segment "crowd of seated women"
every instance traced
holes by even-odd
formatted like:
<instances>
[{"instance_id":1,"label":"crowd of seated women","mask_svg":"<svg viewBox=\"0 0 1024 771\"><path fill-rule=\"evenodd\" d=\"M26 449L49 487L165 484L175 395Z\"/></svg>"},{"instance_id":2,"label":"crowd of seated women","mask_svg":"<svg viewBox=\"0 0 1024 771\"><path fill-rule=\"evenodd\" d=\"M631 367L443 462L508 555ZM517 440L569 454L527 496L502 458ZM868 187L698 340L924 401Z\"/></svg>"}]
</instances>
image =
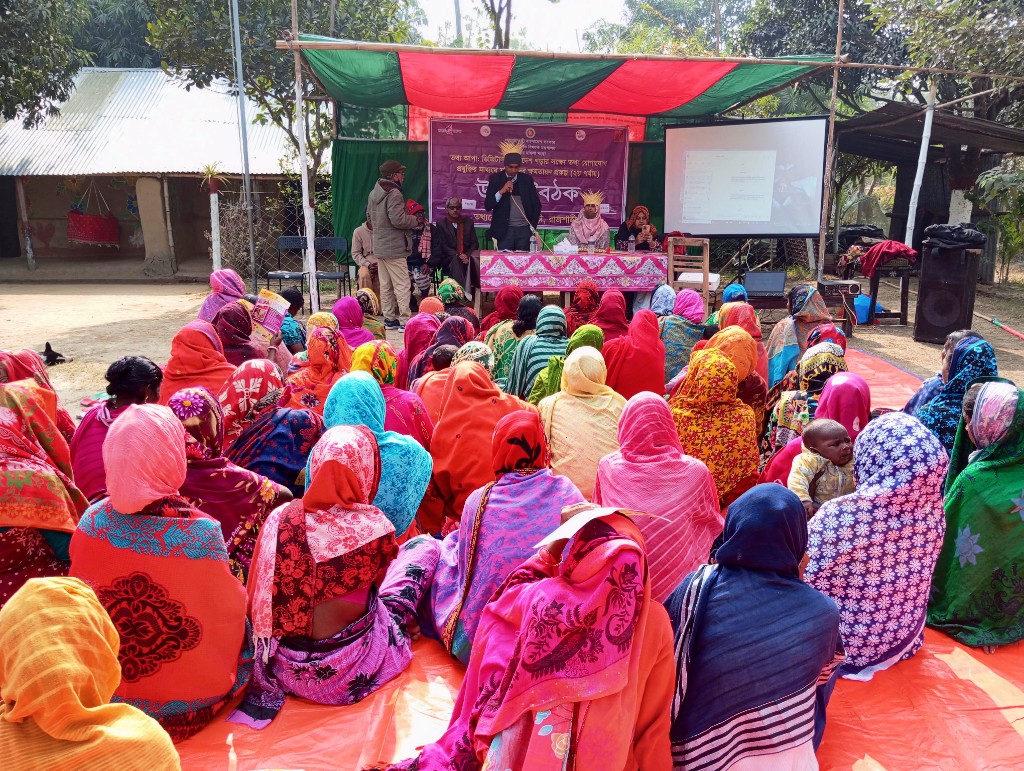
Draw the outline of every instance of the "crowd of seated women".
<instances>
[{"instance_id":1,"label":"crowd of seated women","mask_svg":"<svg viewBox=\"0 0 1024 771\"><path fill-rule=\"evenodd\" d=\"M699 297L662 287L628 320L623 294L584 281L565 310L509 286L485 319L433 306L408 322L401 352L377 333L373 297L342 303L299 324L301 294L293 302L283 339L256 343L235 276L217 275L204 309L175 336L165 366L131 354L110 364L106 398L75 423L60 403L40 357L28 350L0 354L0 756L12 768L179 768L174 745L219 719L260 731L296 696L329 706L358 703L408 668L419 636L435 639L466 672L448 729L400 769L484 768L735 769L813 769L837 677L863 680L916 654L928 624L966 645L989 649L1024 639L1024 514L1024 393L998 374L993 348L975 332L954 332L943 349L941 369L899 413L877 409L865 380L848 369L845 340L813 287L792 290L788 315L763 342L757 315L739 291L709 320Z\"/></svg>"}]
</instances>

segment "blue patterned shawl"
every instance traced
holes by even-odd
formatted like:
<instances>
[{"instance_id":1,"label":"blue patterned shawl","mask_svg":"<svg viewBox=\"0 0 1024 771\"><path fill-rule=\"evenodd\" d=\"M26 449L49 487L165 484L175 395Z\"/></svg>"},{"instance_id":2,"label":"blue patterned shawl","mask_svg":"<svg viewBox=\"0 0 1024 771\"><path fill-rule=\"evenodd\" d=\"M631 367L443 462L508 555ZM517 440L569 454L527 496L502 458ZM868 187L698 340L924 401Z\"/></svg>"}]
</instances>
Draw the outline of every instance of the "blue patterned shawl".
<instances>
[{"instance_id":1,"label":"blue patterned shawl","mask_svg":"<svg viewBox=\"0 0 1024 771\"><path fill-rule=\"evenodd\" d=\"M413 438L390 431L385 431L386 405L380 386L370 373L356 371L344 376L334 384L325 402L324 417L327 429L338 425L364 425L374 433L379 446L382 468L380 484L372 504L383 512L395 527L396 535L403 535L412 523L431 477L432 461L430 454Z\"/></svg>"}]
</instances>

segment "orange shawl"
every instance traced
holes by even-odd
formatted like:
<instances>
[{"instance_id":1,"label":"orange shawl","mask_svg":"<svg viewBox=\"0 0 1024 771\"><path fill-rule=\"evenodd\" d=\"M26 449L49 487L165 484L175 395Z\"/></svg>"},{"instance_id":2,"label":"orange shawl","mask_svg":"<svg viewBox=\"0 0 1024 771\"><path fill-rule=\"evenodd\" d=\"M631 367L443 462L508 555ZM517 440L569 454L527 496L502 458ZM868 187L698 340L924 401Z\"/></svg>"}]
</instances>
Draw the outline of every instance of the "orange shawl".
<instances>
[{"instance_id":1,"label":"orange shawl","mask_svg":"<svg viewBox=\"0 0 1024 771\"><path fill-rule=\"evenodd\" d=\"M171 397L181 388L204 386L212 393L217 394L236 368L226 361L221 341L214 327L208 322L197 320L189 323L178 332L172 340L170 358L163 369L163 378L160 391L160 403L166 405Z\"/></svg>"},{"instance_id":2,"label":"orange shawl","mask_svg":"<svg viewBox=\"0 0 1024 771\"><path fill-rule=\"evenodd\" d=\"M719 311L719 326L721 330L734 326L738 326L748 333L755 341L757 349L757 364L755 370L767 383L768 371L768 357L766 349L762 341L762 332L759 319L753 307L745 302L733 302L724 304Z\"/></svg>"},{"instance_id":3,"label":"orange shawl","mask_svg":"<svg viewBox=\"0 0 1024 771\"><path fill-rule=\"evenodd\" d=\"M439 419L441 411L441 405L445 388L452 370L449 368L444 370L427 373L416 382L415 392L422 399L428 415L435 425Z\"/></svg>"},{"instance_id":4,"label":"orange shawl","mask_svg":"<svg viewBox=\"0 0 1024 771\"><path fill-rule=\"evenodd\" d=\"M536 410L533 406L513 396L504 393L494 384L485 368L475 361L463 361L451 368L442 398L441 411L431 448L434 464L431 483L420 509L420 523L422 532L437 533L444 518L457 525L461 518L466 498L476 489L495 481L489 451L495 426L505 415L518 410Z\"/></svg>"}]
</instances>

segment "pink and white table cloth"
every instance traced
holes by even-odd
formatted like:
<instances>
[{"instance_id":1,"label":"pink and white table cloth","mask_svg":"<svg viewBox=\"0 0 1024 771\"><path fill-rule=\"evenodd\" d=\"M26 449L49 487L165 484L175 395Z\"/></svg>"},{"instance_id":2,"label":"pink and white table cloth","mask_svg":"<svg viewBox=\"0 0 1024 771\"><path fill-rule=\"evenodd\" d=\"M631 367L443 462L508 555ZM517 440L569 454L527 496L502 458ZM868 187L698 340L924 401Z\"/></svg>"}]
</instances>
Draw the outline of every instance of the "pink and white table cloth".
<instances>
[{"instance_id":1,"label":"pink and white table cloth","mask_svg":"<svg viewBox=\"0 0 1024 771\"><path fill-rule=\"evenodd\" d=\"M593 280L601 291L614 288L628 291L650 291L667 281L668 255L661 252L620 252L568 255L558 255L548 252L531 254L488 251L481 251L480 256L480 278L482 291L493 293L505 286L517 286L526 291L551 291L572 292L586 279Z\"/></svg>"}]
</instances>

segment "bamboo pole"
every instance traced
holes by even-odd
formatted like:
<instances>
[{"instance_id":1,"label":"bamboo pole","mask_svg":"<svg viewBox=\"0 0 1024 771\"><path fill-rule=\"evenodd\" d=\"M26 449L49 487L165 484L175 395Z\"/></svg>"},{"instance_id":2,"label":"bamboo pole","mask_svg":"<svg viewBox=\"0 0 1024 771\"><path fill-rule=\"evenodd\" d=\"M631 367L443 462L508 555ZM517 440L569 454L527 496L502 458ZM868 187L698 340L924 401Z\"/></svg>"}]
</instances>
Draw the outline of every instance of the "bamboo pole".
<instances>
[{"instance_id":1,"label":"bamboo pole","mask_svg":"<svg viewBox=\"0 0 1024 771\"><path fill-rule=\"evenodd\" d=\"M823 203L819 226L819 239L817 259L817 280L822 282L824 273L824 260L833 172L835 157L835 131L839 76L842 52L844 0L839 0L835 57L833 63L833 77L826 149L826 155L823 182Z\"/></svg>"},{"instance_id":2,"label":"bamboo pole","mask_svg":"<svg viewBox=\"0 0 1024 771\"><path fill-rule=\"evenodd\" d=\"M315 215L311 203L306 135L306 122L303 97L302 72L302 61L300 52L297 48L293 48L295 72L295 118L294 123L299 142L299 167L306 242L304 258L304 272L308 274L311 314L320 311L319 285L316 276L317 270L315 248ZM298 40L298 17L297 0L291 0L292 40Z\"/></svg>"},{"instance_id":3,"label":"bamboo pole","mask_svg":"<svg viewBox=\"0 0 1024 771\"><path fill-rule=\"evenodd\" d=\"M914 180L908 213L904 243L913 249L913 238L916 225L917 207L926 165L932 130L933 121L936 108L937 90L936 80L932 79L927 99L928 103L925 116L918 162Z\"/></svg>"},{"instance_id":4,"label":"bamboo pole","mask_svg":"<svg viewBox=\"0 0 1024 771\"><path fill-rule=\"evenodd\" d=\"M407 53L454 54L474 56L510 56L514 57L568 60L613 61L673 61L798 66L821 68L834 66L834 57L782 58L768 58L725 56L703 56L652 54L618 54L582 53L496 49L440 48L425 46L341 40L296 40L293 45L287 40L276 40L276 48L280 50L354 50L384 53ZM1024 75L999 74L941 68L840 61L839 67L845 69L872 69L899 72L952 75L969 78L983 78L1024 82Z\"/></svg>"}]
</instances>

